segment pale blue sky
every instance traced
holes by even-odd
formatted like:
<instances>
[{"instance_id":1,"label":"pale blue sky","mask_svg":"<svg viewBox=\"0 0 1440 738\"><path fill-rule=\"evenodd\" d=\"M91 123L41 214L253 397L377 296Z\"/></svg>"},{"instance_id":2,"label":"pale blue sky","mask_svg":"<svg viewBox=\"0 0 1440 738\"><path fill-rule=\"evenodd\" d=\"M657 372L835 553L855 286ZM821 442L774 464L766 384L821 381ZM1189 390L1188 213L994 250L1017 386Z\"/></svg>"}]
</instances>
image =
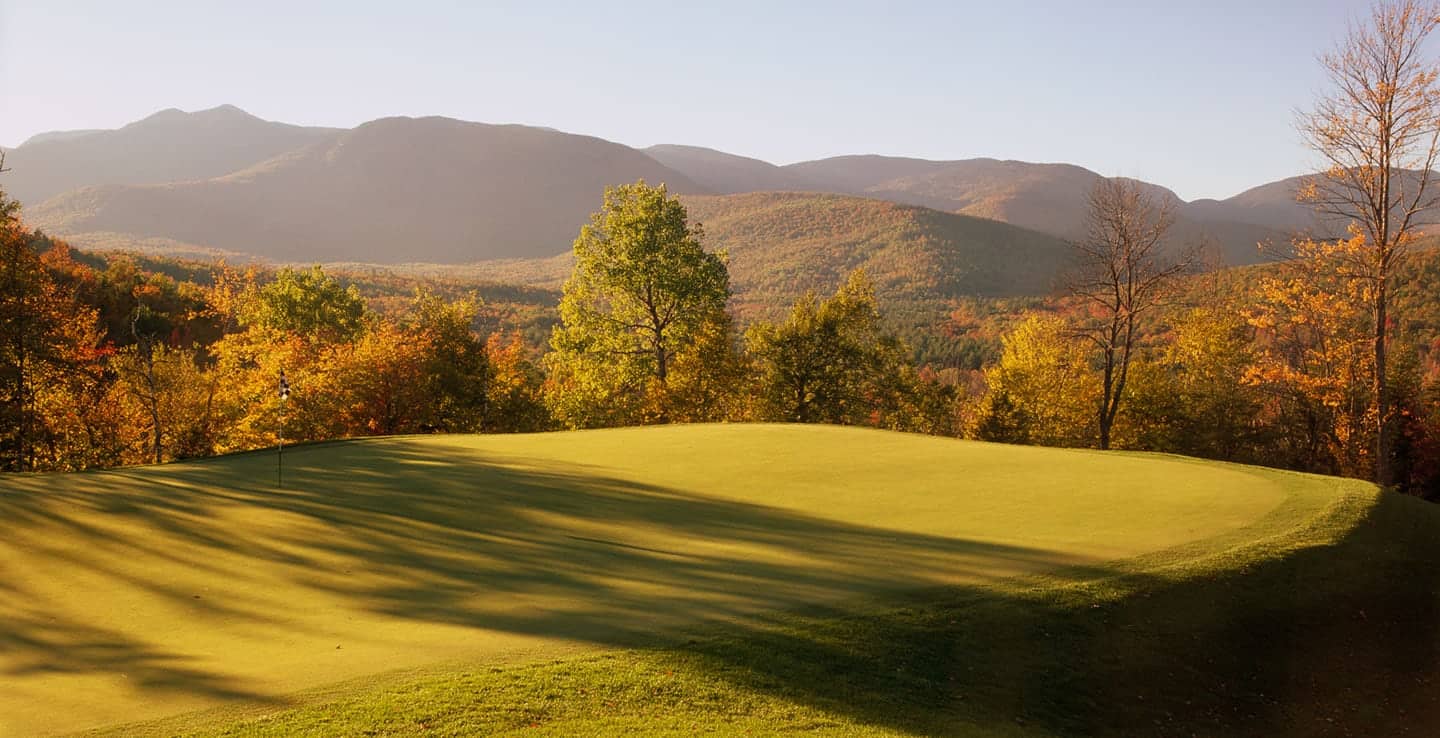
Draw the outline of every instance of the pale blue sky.
<instances>
[{"instance_id":1,"label":"pale blue sky","mask_svg":"<svg viewBox=\"0 0 1440 738\"><path fill-rule=\"evenodd\" d=\"M1308 105L1323 84L1315 60L1369 4L1355 0L1166 2L688 2L446 2L439 0L308 2L186 0L0 0L0 144L10 146L46 130L118 126L164 108L201 109L229 102L267 119L348 127L384 115L444 115L471 120L545 125L638 146L669 142L702 145L782 163L850 153L878 153L944 159L982 156L1077 163L1107 174L1138 177L1169 186L1185 198L1226 197L1253 185L1298 173L1313 163L1296 138L1292 110Z\"/></svg>"}]
</instances>

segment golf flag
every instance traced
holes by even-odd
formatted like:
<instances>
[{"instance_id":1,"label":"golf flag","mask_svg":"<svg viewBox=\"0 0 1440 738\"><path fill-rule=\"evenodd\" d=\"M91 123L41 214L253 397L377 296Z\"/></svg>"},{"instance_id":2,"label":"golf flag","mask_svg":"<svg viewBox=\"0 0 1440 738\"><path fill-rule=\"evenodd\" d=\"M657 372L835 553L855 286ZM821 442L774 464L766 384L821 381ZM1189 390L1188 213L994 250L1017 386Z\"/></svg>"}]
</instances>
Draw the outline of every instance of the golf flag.
<instances>
[{"instance_id":1,"label":"golf flag","mask_svg":"<svg viewBox=\"0 0 1440 738\"><path fill-rule=\"evenodd\" d=\"M287 400L290 394L290 386L286 377L284 370L281 369L279 381L279 396L281 400Z\"/></svg>"}]
</instances>

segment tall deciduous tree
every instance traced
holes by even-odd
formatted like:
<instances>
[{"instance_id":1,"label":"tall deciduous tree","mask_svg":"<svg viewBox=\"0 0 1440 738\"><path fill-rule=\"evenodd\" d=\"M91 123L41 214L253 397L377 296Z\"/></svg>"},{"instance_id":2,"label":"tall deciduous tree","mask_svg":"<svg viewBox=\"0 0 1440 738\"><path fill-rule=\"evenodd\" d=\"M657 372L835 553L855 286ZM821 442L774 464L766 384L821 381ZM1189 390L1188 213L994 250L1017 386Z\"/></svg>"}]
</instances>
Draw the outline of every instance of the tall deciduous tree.
<instances>
[{"instance_id":1,"label":"tall deciduous tree","mask_svg":"<svg viewBox=\"0 0 1440 738\"><path fill-rule=\"evenodd\" d=\"M653 398L659 405L655 411L675 422L712 422L745 420L750 402L751 372L748 360L741 350L733 321L727 313L717 312L700 326L695 335L691 350L678 354L671 367L664 392Z\"/></svg>"},{"instance_id":2,"label":"tall deciduous tree","mask_svg":"<svg viewBox=\"0 0 1440 738\"><path fill-rule=\"evenodd\" d=\"M1391 319L1389 291L1398 262L1438 202L1431 182L1440 144L1440 70L1425 44L1440 21L1440 6L1428 0L1401 0L1375 5L1368 21L1354 26L1338 47L1320 58L1331 88L1301 120L1301 130L1308 145L1324 159L1328 167L1301 190L1301 199L1314 203L1320 212L1349 222L1352 233L1364 239L1364 249L1357 250L1353 270L1367 285L1366 296L1372 320L1373 371L1371 381L1375 405L1375 480L1382 485L1390 484L1393 435L1391 431L1391 404L1387 384L1387 330Z\"/></svg>"},{"instance_id":3,"label":"tall deciduous tree","mask_svg":"<svg viewBox=\"0 0 1440 738\"><path fill-rule=\"evenodd\" d=\"M1097 416L1099 448L1110 449L1112 430L1122 405L1141 318L1160 304L1173 278L1187 269L1192 256L1172 257L1168 251L1167 237L1175 218L1170 204L1147 193L1132 179L1100 179L1089 194L1087 236L1073 243L1079 261L1068 285L1070 293L1080 300L1084 314L1077 330L1095 347L1102 379Z\"/></svg>"},{"instance_id":4,"label":"tall deciduous tree","mask_svg":"<svg viewBox=\"0 0 1440 738\"><path fill-rule=\"evenodd\" d=\"M662 187L651 187L642 182L606 189L603 208L595 213L574 242L575 268L565 285L560 307L562 324L554 331L549 361L556 391L568 394L554 404L558 416L572 426L637 421L652 390L664 391L677 356L694 345L697 333L711 316L724 311L730 293L728 272L723 256L702 249L700 228L688 225L685 207Z\"/></svg>"},{"instance_id":5,"label":"tall deciduous tree","mask_svg":"<svg viewBox=\"0 0 1440 738\"><path fill-rule=\"evenodd\" d=\"M543 372L527 357L525 342L518 331L508 334L494 333L487 339L485 351L489 372L486 394L484 427L487 432L534 432L550 429L551 419L545 405L542 389L544 381Z\"/></svg>"}]
</instances>

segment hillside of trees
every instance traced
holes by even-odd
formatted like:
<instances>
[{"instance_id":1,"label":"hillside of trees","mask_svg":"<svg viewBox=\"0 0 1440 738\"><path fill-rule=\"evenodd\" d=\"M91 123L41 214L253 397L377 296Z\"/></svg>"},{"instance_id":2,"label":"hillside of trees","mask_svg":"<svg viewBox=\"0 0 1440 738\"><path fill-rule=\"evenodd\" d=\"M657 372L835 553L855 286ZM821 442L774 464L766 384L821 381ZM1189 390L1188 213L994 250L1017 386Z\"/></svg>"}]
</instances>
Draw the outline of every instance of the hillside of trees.
<instances>
[{"instance_id":1,"label":"hillside of trees","mask_svg":"<svg viewBox=\"0 0 1440 738\"><path fill-rule=\"evenodd\" d=\"M1343 254L1322 250L1283 264L1180 277L1139 321L1126 383L1106 392L1104 358L1091 332L1099 312L1073 292L1042 298L954 298L944 303L946 313L921 325L894 319L880 286L923 263L951 271L945 262L888 261L883 249L853 264L826 290L806 289L780 310L754 311L732 298L745 243L731 239L734 257L715 252L695 225L706 204L639 183L612 189L577 241L563 292L371 270L240 270L223 264L81 253L22 224L16 204L5 200L3 300L0 304L4 468L13 471L81 469L172 460L310 440L377 434L428 432L510 432L668 422L777 421L853 424L1008 442L1153 450L1363 477L1373 469L1365 309L1333 266ZM1397 337L1389 372L1400 432L1392 461L1402 488L1432 498L1440 489L1440 249L1413 251L1397 281ZM799 224L814 197L756 201ZM1103 435L1097 410L1109 393L1117 409ZM855 214L880 233L895 222L861 210ZM282 370L292 391L286 400L277 391Z\"/></svg>"}]
</instances>

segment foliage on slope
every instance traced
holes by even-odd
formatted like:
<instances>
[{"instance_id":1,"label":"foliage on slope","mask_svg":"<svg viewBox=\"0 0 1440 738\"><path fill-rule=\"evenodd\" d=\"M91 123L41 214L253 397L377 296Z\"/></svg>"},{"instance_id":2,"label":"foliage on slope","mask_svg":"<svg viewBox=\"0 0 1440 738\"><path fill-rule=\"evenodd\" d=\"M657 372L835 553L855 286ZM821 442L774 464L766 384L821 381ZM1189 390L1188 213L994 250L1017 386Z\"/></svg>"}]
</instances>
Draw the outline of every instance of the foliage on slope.
<instances>
[{"instance_id":1,"label":"foliage on slope","mask_svg":"<svg viewBox=\"0 0 1440 738\"><path fill-rule=\"evenodd\" d=\"M685 197L692 221L703 223L707 247L728 250L740 311L772 314L807 291L830 292L854 269L863 268L875 283L881 301L890 306L928 305L963 296L1006 296L1048 293L1069 254L1061 240L997 222L882 201L838 195L803 193L754 193L724 197Z\"/></svg>"}]
</instances>

